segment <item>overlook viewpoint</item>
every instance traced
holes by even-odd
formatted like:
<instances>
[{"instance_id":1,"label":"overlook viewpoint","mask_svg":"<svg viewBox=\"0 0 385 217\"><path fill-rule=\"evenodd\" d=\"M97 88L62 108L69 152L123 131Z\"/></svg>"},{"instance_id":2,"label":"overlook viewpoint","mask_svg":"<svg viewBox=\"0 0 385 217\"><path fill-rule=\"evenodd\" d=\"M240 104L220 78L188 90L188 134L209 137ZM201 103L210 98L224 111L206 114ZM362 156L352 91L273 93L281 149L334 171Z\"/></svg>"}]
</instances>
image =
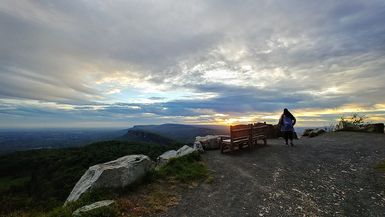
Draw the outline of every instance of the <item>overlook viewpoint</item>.
<instances>
[{"instance_id":1,"label":"overlook viewpoint","mask_svg":"<svg viewBox=\"0 0 385 217\"><path fill-rule=\"evenodd\" d=\"M315 216L382 216L385 212L385 174L376 169L376 165L382 160L385 153L385 135L381 134L354 133L350 132L339 132L337 133L329 133L313 138L303 138L297 141L294 147L285 146L282 140L268 140L268 145L259 148L252 152L239 152L229 155L220 154L219 151L208 151L202 156L215 180L210 184L203 184L195 188L184 192L180 203L166 213L157 216Z\"/></svg>"}]
</instances>

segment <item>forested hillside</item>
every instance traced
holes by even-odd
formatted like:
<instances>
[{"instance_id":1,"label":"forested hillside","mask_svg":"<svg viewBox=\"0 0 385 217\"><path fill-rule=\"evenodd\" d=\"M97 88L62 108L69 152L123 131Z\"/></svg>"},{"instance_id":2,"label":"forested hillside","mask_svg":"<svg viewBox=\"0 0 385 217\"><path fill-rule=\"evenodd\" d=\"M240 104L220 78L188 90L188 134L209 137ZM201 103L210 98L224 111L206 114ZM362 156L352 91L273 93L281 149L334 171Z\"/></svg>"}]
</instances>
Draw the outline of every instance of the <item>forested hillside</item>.
<instances>
[{"instance_id":1,"label":"forested hillside","mask_svg":"<svg viewBox=\"0 0 385 217\"><path fill-rule=\"evenodd\" d=\"M133 143L121 141L103 141L79 148L51 149L18 152L0 157L0 215L17 210L47 210L62 204L78 180L89 167L96 164L113 160L122 156L132 154L144 154L149 156L154 159L164 152L170 149L175 149L182 146L178 144L164 145Z\"/></svg>"}]
</instances>

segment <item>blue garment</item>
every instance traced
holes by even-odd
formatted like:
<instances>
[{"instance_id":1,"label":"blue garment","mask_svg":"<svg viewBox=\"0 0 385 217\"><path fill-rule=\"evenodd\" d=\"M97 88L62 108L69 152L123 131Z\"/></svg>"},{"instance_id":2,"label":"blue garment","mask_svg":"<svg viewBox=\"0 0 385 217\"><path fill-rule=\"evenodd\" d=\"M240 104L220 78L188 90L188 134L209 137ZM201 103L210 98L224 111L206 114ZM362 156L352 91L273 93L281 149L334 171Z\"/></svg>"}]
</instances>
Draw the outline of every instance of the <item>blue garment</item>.
<instances>
[{"instance_id":1,"label":"blue garment","mask_svg":"<svg viewBox=\"0 0 385 217\"><path fill-rule=\"evenodd\" d=\"M284 131L289 131L293 132L294 130L293 125L293 121L290 117L286 117L285 114L282 118L282 120L281 131L286 132Z\"/></svg>"}]
</instances>

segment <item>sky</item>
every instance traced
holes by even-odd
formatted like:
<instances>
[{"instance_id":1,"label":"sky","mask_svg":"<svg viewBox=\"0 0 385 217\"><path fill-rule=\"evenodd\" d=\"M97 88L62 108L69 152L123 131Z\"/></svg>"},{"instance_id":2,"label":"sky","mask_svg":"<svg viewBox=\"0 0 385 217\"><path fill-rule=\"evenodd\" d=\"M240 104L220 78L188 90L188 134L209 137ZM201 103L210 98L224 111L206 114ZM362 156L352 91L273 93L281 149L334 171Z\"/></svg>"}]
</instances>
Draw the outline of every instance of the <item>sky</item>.
<instances>
[{"instance_id":1,"label":"sky","mask_svg":"<svg viewBox=\"0 0 385 217\"><path fill-rule=\"evenodd\" d=\"M138 0L33 0L1 0L0 8L0 128L79 127L126 127L141 124L179 123L186 124L229 124L261 122L277 123L283 108L288 108L297 118L298 126L328 126L344 115L359 113L367 116L369 122L385 122L385 0L328 0L320 1L298 0L261 0L257 1L209 0L164 0L160 1Z\"/></svg>"}]
</instances>

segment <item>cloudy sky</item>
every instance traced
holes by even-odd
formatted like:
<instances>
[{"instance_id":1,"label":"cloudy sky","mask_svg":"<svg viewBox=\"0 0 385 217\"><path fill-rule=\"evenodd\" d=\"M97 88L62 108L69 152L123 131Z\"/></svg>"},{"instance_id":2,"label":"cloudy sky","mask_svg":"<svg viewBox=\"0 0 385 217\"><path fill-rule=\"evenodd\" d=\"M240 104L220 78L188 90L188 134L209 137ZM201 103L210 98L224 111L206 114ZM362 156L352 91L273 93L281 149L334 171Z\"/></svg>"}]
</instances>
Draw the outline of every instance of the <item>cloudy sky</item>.
<instances>
[{"instance_id":1,"label":"cloudy sky","mask_svg":"<svg viewBox=\"0 0 385 217\"><path fill-rule=\"evenodd\" d=\"M138 124L181 123L200 124L231 124L241 122L251 123L258 121L276 122L283 108L288 107L299 120L298 124L302 126L328 125L341 115L356 112L367 115L374 122L385 122L385 0L329 0L319 1L297 0L290 1L284 0L237 1L229 0L151 0L68 0L1 0L0 8L0 127L126 127Z\"/></svg>"}]
</instances>

